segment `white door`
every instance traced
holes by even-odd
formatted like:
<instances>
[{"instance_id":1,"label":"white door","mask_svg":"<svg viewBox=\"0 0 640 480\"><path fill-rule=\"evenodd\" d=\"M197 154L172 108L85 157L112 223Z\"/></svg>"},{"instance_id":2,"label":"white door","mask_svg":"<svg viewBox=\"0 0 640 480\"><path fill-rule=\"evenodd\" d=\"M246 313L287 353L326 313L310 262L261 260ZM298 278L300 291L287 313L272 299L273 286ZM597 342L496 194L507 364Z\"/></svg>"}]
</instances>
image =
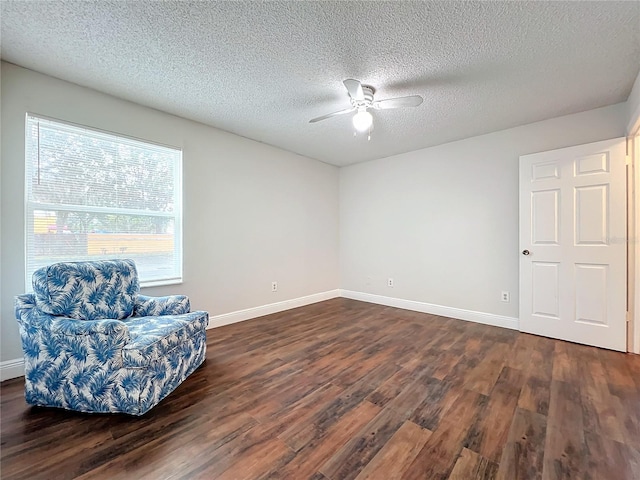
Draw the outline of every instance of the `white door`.
<instances>
[{"instance_id":1,"label":"white door","mask_svg":"<svg viewBox=\"0 0 640 480\"><path fill-rule=\"evenodd\" d=\"M626 192L625 139L621 138L520 157L520 331L616 350L626 351Z\"/></svg>"}]
</instances>

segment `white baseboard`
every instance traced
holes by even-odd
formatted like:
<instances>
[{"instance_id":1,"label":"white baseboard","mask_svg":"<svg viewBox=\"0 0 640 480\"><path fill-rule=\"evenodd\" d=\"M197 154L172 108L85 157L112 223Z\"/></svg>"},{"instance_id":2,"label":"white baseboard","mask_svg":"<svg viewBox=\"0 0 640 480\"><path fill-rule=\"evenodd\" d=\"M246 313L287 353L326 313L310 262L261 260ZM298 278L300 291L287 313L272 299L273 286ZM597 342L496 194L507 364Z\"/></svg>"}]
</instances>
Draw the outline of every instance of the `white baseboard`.
<instances>
[{"instance_id":1,"label":"white baseboard","mask_svg":"<svg viewBox=\"0 0 640 480\"><path fill-rule=\"evenodd\" d=\"M498 315L474 311L416 301L401 299L366 293L346 290L341 290L341 297L357 300L414 311L431 314L495 326L517 330L519 329L519 322L517 318Z\"/></svg>"},{"instance_id":2,"label":"white baseboard","mask_svg":"<svg viewBox=\"0 0 640 480\"><path fill-rule=\"evenodd\" d=\"M334 298L340 297L340 290L336 289L293 299L260 306L213 316L210 316L208 329L214 328L247 320L254 318L279 312L323 301Z\"/></svg>"},{"instance_id":3,"label":"white baseboard","mask_svg":"<svg viewBox=\"0 0 640 480\"><path fill-rule=\"evenodd\" d=\"M24 358L19 358L17 359L9 360L0 362L0 381L4 381L10 379L19 377L24 376L25 372L24 365Z\"/></svg>"}]
</instances>

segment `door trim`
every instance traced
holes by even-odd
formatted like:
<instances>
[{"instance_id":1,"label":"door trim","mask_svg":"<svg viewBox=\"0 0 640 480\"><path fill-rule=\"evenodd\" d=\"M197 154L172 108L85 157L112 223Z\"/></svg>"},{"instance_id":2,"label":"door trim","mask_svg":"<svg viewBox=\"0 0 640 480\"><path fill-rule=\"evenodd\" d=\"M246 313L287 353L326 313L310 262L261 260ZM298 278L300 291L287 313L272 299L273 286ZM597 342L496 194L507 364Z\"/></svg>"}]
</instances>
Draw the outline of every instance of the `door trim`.
<instances>
[{"instance_id":1,"label":"door trim","mask_svg":"<svg viewBox=\"0 0 640 480\"><path fill-rule=\"evenodd\" d=\"M630 248L629 263L628 267L630 272L628 289L634 294L629 295L629 316L627 350L633 353L640 354L640 278L637 278L640 274L640 153L640 118L636 125L636 130L629 135L627 143L631 160L631 167L633 181L629 182L631 187L628 193L628 200L630 211L634 212L629 217L628 241L635 248Z\"/></svg>"}]
</instances>

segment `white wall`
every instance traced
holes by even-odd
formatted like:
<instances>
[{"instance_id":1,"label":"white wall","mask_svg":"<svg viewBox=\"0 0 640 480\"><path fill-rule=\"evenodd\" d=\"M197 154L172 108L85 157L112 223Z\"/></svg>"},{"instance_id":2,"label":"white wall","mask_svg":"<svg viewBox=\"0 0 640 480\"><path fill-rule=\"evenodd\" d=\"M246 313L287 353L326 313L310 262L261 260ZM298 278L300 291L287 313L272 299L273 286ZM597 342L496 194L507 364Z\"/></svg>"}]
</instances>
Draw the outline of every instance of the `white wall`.
<instances>
[{"instance_id":1,"label":"white wall","mask_svg":"<svg viewBox=\"0 0 640 480\"><path fill-rule=\"evenodd\" d=\"M640 71L633 85L632 90L627 100L627 128L626 133L629 134L635 133L639 126L640 120Z\"/></svg>"},{"instance_id":2,"label":"white wall","mask_svg":"<svg viewBox=\"0 0 640 480\"><path fill-rule=\"evenodd\" d=\"M294 154L8 64L1 63L1 149L0 296L1 362L22 357L13 310L13 296L24 292L24 114L30 112L184 148L184 284L144 290L148 294L188 293L194 308L208 310L213 316L333 290L340 285L343 289L509 317L518 317L518 159L519 155L622 136L633 112L638 110L637 94L626 103L567 116L375 161L338 169ZM501 290L511 291L511 303L499 301ZM270 293L270 281L279 281L279 292ZM396 280L393 290L385 285L388 276ZM633 92L640 93L638 80Z\"/></svg>"},{"instance_id":3,"label":"white wall","mask_svg":"<svg viewBox=\"0 0 640 480\"><path fill-rule=\"evenodd\" d=\"M1 78L2 133L1 300L1 361L23 357L13 312L13 296L24 292L24 120L26 111L183 148L184 210L184 284L146 289L145 294L185 293L191 297L192 308L206 310L213 316L337 289L339 281L338 252L338 168L203 125L115 98L6 63L2 63ZM278 292L270 292L272 280L278 281Z\"/></svg>"},{"instance_id":4,"label":"white wall","mask_svg":"<svg viewBox=\"0 0 640 480\"><path fill-rule=\"evenodd\" d=\"M391 157L342 168L340 172L340 239L341 289L402 299L512 318L518 316L518 164L520 155L624 136L627 118L627 104L621 104L536 123ZM500 296L502 290L511 292L511 303L501 303ZM394 278L395 285L392 289L385 285L388 277Z\"/></svg>"}]
</instances>

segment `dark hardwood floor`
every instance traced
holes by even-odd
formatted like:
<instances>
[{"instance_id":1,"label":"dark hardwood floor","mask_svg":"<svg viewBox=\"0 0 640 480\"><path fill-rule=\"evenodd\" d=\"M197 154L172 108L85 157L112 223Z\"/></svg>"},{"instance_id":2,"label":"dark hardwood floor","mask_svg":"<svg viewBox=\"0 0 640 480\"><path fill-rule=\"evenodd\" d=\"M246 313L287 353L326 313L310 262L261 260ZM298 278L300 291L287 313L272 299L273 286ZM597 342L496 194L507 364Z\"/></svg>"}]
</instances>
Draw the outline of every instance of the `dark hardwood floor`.
<instances>
[{"instance_id":1,"label":"dark hardwood floor","mask_svg":"<svg viewBox=\"0 0 640 480\"><path fill-rule=\"evenodd\" d=\"M405 479L600 479L613 480L640 479L640 356L613 352L520 333L514 331L343 299L332 300L208 331L208 361L165 400L143 417L81 414L55 409L29 407L24 403L22 378L1 384L1 474L3 479L107 478L146 479Z\"/></svg>"}]
</instances>

